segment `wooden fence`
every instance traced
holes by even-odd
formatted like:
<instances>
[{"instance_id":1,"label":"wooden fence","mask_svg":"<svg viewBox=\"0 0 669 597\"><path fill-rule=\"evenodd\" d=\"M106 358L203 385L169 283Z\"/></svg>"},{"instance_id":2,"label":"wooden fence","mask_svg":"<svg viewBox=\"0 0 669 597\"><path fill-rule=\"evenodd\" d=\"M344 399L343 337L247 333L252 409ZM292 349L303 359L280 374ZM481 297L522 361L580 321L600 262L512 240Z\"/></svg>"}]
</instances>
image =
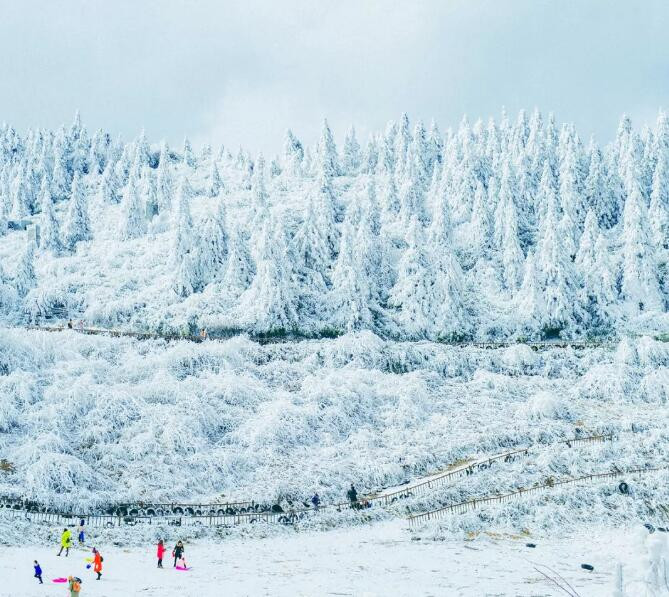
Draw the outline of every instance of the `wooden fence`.
<instances>
[{"instance_id":1,"label":"wooden fence","mask_svg":"<svg viewBox=\"0 0 669 597\"><path fill-rule=\"evenodd\" d=\"M57 526L76 526L82 518L87 526L100 527L110 527L126 525L147 524L157 521L177 526L188 525L233 525L258 522L279 522L289 524L315 512L314 508L306 506L278 512L272 506L249 501L202 504L149 504L145 503L129 504L113 504L92 512L80 513L73 511L64 512L40 505L33 501L10 498L0 498L0 515L4 515ZM488 468L497 462L507 463L526 455L534 445L468 463L390 492L371 494L361 497L356 507L366 507L377 505L388 506L399 500L426 493L455 478L467 476ZM570 447L576 444L600 442L614 439L613 434L578 437L561 441L545 446L565 445ZM348 501L320 506L320 510L340 511L352 507Z\"/></svg>"},{"instance_id":2,"label":"wooden fence","mask_svg":"<svg viewBox=\"0 0 669 597\"><path fill-rule=\"evenodd\" d=\"M496 494L445 506L436 510L408 516L408 520L413 525L429 521L440 519L449 514L460 514L475 510L486 504L501 504L533 493L566 485L608 478L619 478L624 476L655 472L668 469L669 465L659 467L630 469L625 471L616 471L586 475L581 477L561 480L549 481L526 488L521 488L505 494Z\"/></svg>"}]
</instances>

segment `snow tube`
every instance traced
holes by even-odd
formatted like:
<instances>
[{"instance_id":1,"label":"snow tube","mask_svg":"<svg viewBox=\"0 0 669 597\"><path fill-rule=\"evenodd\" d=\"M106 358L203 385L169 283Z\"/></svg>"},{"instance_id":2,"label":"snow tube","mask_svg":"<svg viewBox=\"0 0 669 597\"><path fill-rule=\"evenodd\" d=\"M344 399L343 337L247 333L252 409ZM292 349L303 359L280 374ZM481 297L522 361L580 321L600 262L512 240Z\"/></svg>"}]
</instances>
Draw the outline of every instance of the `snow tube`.
<instances>
[{"instance_id":1,"label":"snow tube","mask_svg":"<svg viewBox=\"0 0 669 597\"><path fill-rule=\"evenodd\" d=\"M619 491L623 494L628 494L629 492L629 487L627 483L623 481L619 485Z\"/></svg>"},{"instance_id":2,"label":"snow tube","mask_svg":"<svg viewBox=\"0 0 669 597\"><path fill-rule=\"evenodd\" d=\"M176 566L175 569L179 571L189 571L193 568L192 567L188 567Z\"/></svg>"},{"instance_id":3,"label":"snow tube","mask_svg":"<svg viewBox=\"0 0 669 597\"><path fill-rule=\"evenodd\" d=\"M52 582L57 583L65 583L67 582L67 578L61 577L57 578L52 579Z\"/></svg>"},{"instance_id":4,"label":"snow tube","mask_svg":"<svg viewBox=\"0 0 669 597\"><path fill-rule=\"evenodd\" d=\"M536 548L536 544L532 543L526 543L526 547L532 548Z\"/></svg>"},{"instance_id":5,"label":"snow tube","mask_svg":"<svg viewBox=\"0 0 669 597\"><path fill-rule=\"evenodd\" d=\"M581 568L585 570L592 571L594 570L594 567L592 565L588 564L581 564Z\"/></svg>"},{"instance_id":6,"label":"snow tube","mask_svg":"<svg viewBox=\"0 0 669 597\"><path fill-rule=\"evenodd\" d=\"M651 534L655 532L655 528L652 524L648 523L645 523L644 526L649 532Z\"/></svg>"}]
</instances>

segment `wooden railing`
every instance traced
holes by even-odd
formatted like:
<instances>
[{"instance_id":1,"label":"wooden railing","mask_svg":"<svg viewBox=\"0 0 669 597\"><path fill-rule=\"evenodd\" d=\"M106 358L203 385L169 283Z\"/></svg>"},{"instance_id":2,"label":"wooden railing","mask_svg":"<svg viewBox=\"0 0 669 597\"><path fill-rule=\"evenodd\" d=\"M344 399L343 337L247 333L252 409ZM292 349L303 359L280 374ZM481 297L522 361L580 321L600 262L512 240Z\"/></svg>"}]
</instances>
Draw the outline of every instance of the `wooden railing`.
<instances>
[{"instance_id":1,"label":"wooden railing","mask_svg":"<svg viewBox=\"0 0 669 597\"><path fill-rule=\"evenodd\" d=\"M453 513L464 513L478 508L483 505L502 503L533 493L566 485L608 478L617 478L631 475L655 472L668 469L669 465L659 467L630 469L625 471L618 470L609 472L586 475L581 477L558 480L552 480L526 488L520 488L505 494L496 494L473 499L458 503L445 506L436 510L408 516L408 520L413 524L436 520Z\"/></svg>"},{"instance_id":2,"label":"wooden railing","mask_svg":"<svg viewBox=\"0 0 669 597\"><path fill-rule=\"evenodd\" d=\"M494 463L501 461L510 462L519 457L527 455L529 450L536 445L515 450L467 463L414 484L410 484L401 489L381 495L374 495L366 498L370 501L381 501L385 504L389 504L399 499L421 494L440 486L452 479L472 474L476 471L488 468ZM575 444L603 442L614 438L613 434L606 434L572 438L568 440L563 440L546 445L565 445L569 447Z\"/></svg>"},{"instance_id":3,"label":"wooden railing","mask_svg":"<svg viewBox=\"0 0 669 597\"><path fill-rule=\"evenodd\" d=\"M0 514L27 519L33 522L43 522L62 526L75 525L82 519L90 526L115 526L141 524L151 524L154 519L180 526L186 524L231 525L258 521L291 523L315 512L315 508L298 506L287 511L275 512L275 506L248 501L201 504L153 504L143 503L110 505L92 512L60 511L40 505L33 501L8 498L0 498ZM444 472L436 474L389 492L369 494L361 497L357 506L390 505L398 500L425 493L455 478L470 475L487 468L497 462L510 462L527 454L530 449L538 445L545 446L565 445L569 447L575 444L601 442L614 439L613 434L578 437L549 444L538 444L470 462ZM349 501L320 506L320 510L339 510L351 508Z\"/></svg>"}]
</instances>

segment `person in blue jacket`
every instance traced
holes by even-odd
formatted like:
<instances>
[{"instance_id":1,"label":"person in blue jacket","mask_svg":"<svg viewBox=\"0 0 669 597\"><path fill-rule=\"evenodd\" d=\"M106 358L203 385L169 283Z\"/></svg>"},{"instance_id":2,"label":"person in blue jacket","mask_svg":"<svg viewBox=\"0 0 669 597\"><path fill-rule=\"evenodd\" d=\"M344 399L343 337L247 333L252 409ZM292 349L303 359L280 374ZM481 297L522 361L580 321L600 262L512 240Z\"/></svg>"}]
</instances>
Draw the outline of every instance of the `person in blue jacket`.
<instances>
[{"instance_id":1,"label":"person in blue jacket","mask_svg":"<svg viewBox=\"0 0 669 597\"><path fill-rule=\"evenodd\" d=\"M34 562L34 577L38 579L40 584L43 584L42 575L42 569L36 559Z\"/></svg>"}]
</instances>

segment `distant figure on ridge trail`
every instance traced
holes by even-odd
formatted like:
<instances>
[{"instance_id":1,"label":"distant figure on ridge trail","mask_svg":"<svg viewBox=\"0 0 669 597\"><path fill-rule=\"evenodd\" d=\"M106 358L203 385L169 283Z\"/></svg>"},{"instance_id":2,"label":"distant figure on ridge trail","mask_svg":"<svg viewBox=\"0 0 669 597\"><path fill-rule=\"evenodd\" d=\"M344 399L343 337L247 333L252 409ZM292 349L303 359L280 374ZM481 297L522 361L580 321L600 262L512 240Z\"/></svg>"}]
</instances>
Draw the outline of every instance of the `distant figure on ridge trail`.
<instances>
[{"instance_id":1,"label":"distant figure on ridge trail","mask_svg":"<svg viewBox=\"0 0 669 597\"><path fill-rule=\"evenodd\" d=\"M319 496L318 493L315 493L311 500L312 503L315 509L315 510L319 510L319 506L321 501Z\"/></svg>"},{"instance_id":2,"label":"distant figure on ridge trail","mask_svg":"<svg viewBox=\"0 0 669 597\"><path fill-rule=\"evenodd\" d=\"M65 556L67 557L69 554L69 550L71 546L72 541L71 536L71 532L69 529L65 528L61 536L61 540L60 545L61 545L60 550L57 555L60 556L64 548L66 551Z\"/></svg>"},{"instance_id":3,"label":"distant figure on ridge trail","mask_svg":"<svg viewBox=\"0 0 669 597\"><path fill-rule=\"evenodd\" d=\"M73 329L74 325L72 319L70 319L67 325L68 329Z\"/></svg>"},{"instance_id":4,"label":"distant figure on ridge trail","mask_svg":"<svg viewBox=\"0 0 669 597\"><path fill-rule=\"evenodd\" d=\"M179 540L173 549L172 554L174 558L174 562L173 567L176 567L177 561L183 559L183 555L185 550L183 544L181 540Z\"/></svg>"},{"instance_id":5,"label":"distant figure on ridge trail","mask_svg":"<svg viewBox=\"0 0 669 597\"><path fill-rule=\"evenodd\" d=\"M207 339L208 338L208 334L206 328L202 328L200 332L200 339L203 341Z\"/></svg>"},{"instance_id":6,"label":"distant figure on ridge trail","mask_svg":"<svg viewBox=\"0 0 669 597\"><path fill-rule=\"evenodd\" d=\"M157 556L158 560L157 567L159 568L163 568L162 562L164 554L166 550L164 543L162 539L161 538L158 542L157 549Z\"/></svg>"},{"instance_id":7,"label":"distant figure on ridge trail","mask_svg":"<svg viewBox=\"0 0 669 597\"><path fill-rule=\"evenodd\" d=\"M34 577L38 579L40 584L43 584L42 575L42 570L37 560L35 560L34 563Z\"/></svg>"},{"instance_id":8,"label":"distant figure on ridge trail","mask_svg":"<svg viewBox=\"0 0 669 597\"><path fill-rule=\"evenodd\" d=\"M351 484L351 486L347 493L347 496L350 502L352 508L356 507L357 503L357 492L353 484Z\"/></svg>"}]
</instances>

